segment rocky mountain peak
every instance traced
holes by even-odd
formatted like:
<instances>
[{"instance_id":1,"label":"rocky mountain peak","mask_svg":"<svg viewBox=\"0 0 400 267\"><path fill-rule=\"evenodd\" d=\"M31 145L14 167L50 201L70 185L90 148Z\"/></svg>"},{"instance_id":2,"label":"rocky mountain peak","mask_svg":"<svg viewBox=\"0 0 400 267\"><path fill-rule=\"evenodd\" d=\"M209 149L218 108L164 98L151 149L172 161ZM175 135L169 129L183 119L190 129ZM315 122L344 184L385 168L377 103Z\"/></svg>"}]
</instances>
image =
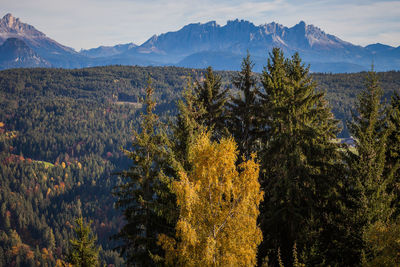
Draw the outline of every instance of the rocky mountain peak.
<instances>
[{"instance_id":1,"label":"rocky mountain peak","mask_svg":"<svg viewBox=\"0 0 400 267\"><path fill-rule=\"evenodd\" d=\"M14 17L11 13L7 13L2 19L9 28L12 28L14 25L15 24L19 22L19 19Z\"/></svg>"},{"instance_id":2,"label":"rocky mountain peak","mask_svg":"<svg viewBox=\"0 0 400 267\"><path fill-rule=\"evenodd\" d=\"M254 26L255 25L251 22L246 20L240 19L242 20L236 19L234 20L229 20L227 21L227 25L250 25Z\"/></svg>"},{"instance_id":3,"label":"rocky mountain peak","mask_svg":"<svg viewBox=\"0 0 400 267\"><path fill-rule=\"evenodd\" d=\"M45 37L45 34L44 34L36 29L32 26L28 24L21 22L19 18L14 17L11 13L7 13L1 20L0 18L0 36L1 34L4 39L6 39L10 37L17 37L9 34L20 35L35 37Z\"/></svg>"},{"instance_id":4,"label":"rocky mountain peak","mask_svg":"<svg viewBox=\"0 0 400 267\"><path fill-rule=\"evenodd\" d=\"M24 23L18 18L13 16L12 14L8 13L4 17L0 19L0 44L4 42L10 38L17 38L22 40L31 48L36 52L52 56L58 53L66 53L70 54L72 53L76 53L72 48L66 47L49 38L43 33L38 30L34 27L26 23Z\"/></svg>"},{"instance_id":5,"label":"rocky mountain peak","mask_svg":"<svg viewBox=\"0 0 400 267\"><path fill-rule=\"evenodd\" d=\"M305 22L304 21L300 21L300 22L291 28L289 29L294 32L300 36L304 36L306 34L307 26Z\"/></svg>"},{"instance_id":6,"label":"rocky mountain peak","mask_svg":"<svg viewBox=\"0 0 400 267\"><path fill-rule=\"evenodd\" d=\"M246 20L241 20L235 19L237 20L232 20L228 21L226 25L224 27L225 29L235 31L231 33L235 34L234 33L239 31L240 32L246 31L246 32L250 33L256 30L257 28L253 23Z\"/></svg>"},{"instance_id":7,"label":"rocky mountain peak","mask_svg":"<svg viewBox=\"0 0 400 267\"><path fill-rule=\"evenodd\" d=\"M205 22L205 26L212 27L218 27L219 25L215 22L217 21L210 21L206 23Z\"/></svg>"},{"instance_id":8,"label":"rocky mountain peak","mask_svg":"<svg viewBox=\"0 0 400 267\"><path fill-rule=\"evenodd\" d=\"M285 29L286 28L282 25L275 22L270 22L272 23L265 24L260 26L266 34L273 34L282 35L282 33Z\"/></svg>"},{"instance_id":9,"label":"rocky mountain peak","mask_svg":"<svg viewBox=\"0 0 400 267\"><path fill-rule=\"evenodd\" d=\"M296 25L298 27L305 28L307 24L302 20Z\"/></svg>"},{"instance_id":10,"label":"rocky mountain peak","mask_svg":"<svg viewBox=\"0 0 400 267\"><path fill-rule=\"evenodd\" d=\"M311 24L306 24L306 22L302 21L301 21L295 25L291 28L289 28L292 32L296 32L297 34L306 36L311 35L317 36L320 37L327 36L327 34L319 28Z\"/></svg>"},{"instance_id":11,"label":"rocky mountain peak","mask_svg":"<svg viewBox=\"0 0 400 267\"><path fill-rule=\"evenodd\" d=\"M274 47L280 47L289 55L298 51L306 63L316 62L314 70L326 70L326 66L330 66L328 71L336 71L340 69L337 64L358 70L368 69L372 58L385 69L398 69L399 63L393 62L393 57L397 60L400 56L400 47L396 48L378 44L362 47L344 41L333 35L328 34L314 25L301 21L293 26L289 27L273 22L266 24L256 25L249 21L236 19L227 21L226 25L220 25L213 21L202 23L194 23L183 26L180 30L155 35L139 46L132 44L125 44L113 46L104 46L82 51L78 53L71 48L66 47L49 38L29 24L24 23L8 12L0 21L0 47L3 42L4 63L0 68L7 68L17 66L12 62L17 62L32 66L78 67L110 64L176 65L190 67L205 67L209 65L215 66L219 69L239 69L243 55L250 51L260 71L266 54Z\"/></svg>"},{"instance_id":12,"label":"rocky mountain peak","mask_svg":"<svg viewBox=\"0 0 400 267\"><path fill-rule=\"evenodd\" d=\"M310 35L311 34L319 36L325 36L327 35L324 31L317 27L311 24L310 25L306 25L305 28L306 34Z\"/></svg>"}]
</instances>

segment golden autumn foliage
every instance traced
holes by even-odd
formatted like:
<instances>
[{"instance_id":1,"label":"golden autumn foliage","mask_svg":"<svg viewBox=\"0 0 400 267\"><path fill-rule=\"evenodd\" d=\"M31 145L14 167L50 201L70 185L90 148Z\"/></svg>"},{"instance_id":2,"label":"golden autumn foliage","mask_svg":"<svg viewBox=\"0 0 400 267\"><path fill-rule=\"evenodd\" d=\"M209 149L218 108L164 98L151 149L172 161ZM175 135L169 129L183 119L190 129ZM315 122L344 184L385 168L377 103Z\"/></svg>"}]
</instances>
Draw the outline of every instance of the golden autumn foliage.
<instances>
[{"instance_id":1,"label":"golden autumn foliage","mask_svg":"<svg viewBox=\"0 0 400 267\"><path fill-rule=\"evenodd\" d=\"M57 259L56 261L56 265L54 266L59 267L73 267L73 265L64 261L60 259Z\"/></svg>"},{"instance_id":2,"label":"golden autumn foliage","mask_svg":"<svg viewBox=\"0 0 400 267\"><path fill-rule=\"evenodd\" d=\"M200 135L197 141L191 146L189 154L189 160L193 167L192 171L180 173L179 181L174 182L173 190L176 195L179 212L179 217L176 227L176 237L174 238L163 235L159 236L159 243L166 252L165 260L167 264L177 266L250 266L255 265L256 261L257 246L262 242L262 232L257 226L257 218L259 214L259 203L264 198L258 180L259 164L255 162L254 156L249 160L242 163L237 168L235 164L238 156L236 144L232 138L222 139L220 143L210 141L210 135L205 133Z\"/></svg>"},{"instance_id":3,"label":"golden autumn foliage","mask_svg":"<svg viewBox=\"0 0 400 267\"><path fill-rule=\"evenodd\" d=\"M20 245L14 245L16 246L12 246L11 250L11 254L14 256L18 254L20 249Z\"/></svg>"},{"instance_id":4,"label":"golden autumn foliage","mask_svg":"<svg viewBox=\"0 0 400 267\"><path fill-rule=\"evenodd\" d=\"M52 258L51 252L49 252L47 248L42 248L41 253L42 258L44 259L48 259Z\"/></svg>"},{"instance_id":5,"label":"golden autumn foliage","mask_svg":"<svg viewBox=\"0 0 400 267\"><path fill-rule=\"evenodd\" d=\"M48 197L50 194L52 190L49 188L48 189L46 193L46 197Z\"/></svg>"},{"instance_id":6,"label":"golden autumn foliage","mask_svg":"<svg viewBox=\"0 0 400 267\"><path fill-rule=\"evenodd\" d=\"M30 260L33 260L34 258L34 252L29 249L29 246L28 249L26 251L26 258Z\"/></svg>"},{"instance_id":7,"label":"golden autumn foliage","mask_svg":"<svg viewBox=\"0 0 400 267\"><path fill-rule=\"evenodd\" d=\"M5 125L3 122L0 122L0 141L4 141L16 138L17 134L17 132L15 131L8 131L4 129Z\"/></svg>"}]
</instances>

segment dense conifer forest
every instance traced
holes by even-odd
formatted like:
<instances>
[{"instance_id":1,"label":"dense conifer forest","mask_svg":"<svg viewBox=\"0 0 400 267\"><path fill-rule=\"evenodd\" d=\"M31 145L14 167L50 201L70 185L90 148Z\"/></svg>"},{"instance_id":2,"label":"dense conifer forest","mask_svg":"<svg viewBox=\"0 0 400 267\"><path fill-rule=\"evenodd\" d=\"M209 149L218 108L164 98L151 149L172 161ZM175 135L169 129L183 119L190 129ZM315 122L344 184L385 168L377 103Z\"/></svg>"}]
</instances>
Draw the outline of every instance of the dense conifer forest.
<instances>
[{"instance_id":1,"label":"dense conifer forest","mask_svg":"<svg viewBox=\"0 0 400 267\"><path fill-rule=\"evenodd\" d=\"M60 266L77 261L72 247L84 237L93 244L86 250L90 264L117 266L145 266L169 264L183 266L228 266L234 264L268 266L376 266L395 266L400 263L398 240L400 233L398 221L399 194L399 108L400 72L337 74L310 74L298 56L288 59L276 48L270 56L263 73L252 73L251 57L244 59L241 72L226 72L167 67L112 66L70 70L60 69L13 69L0 72L0 266ZM207 184L202 178L205 169L210 177L224 177L224 188L215 186L213 198L220 200L206 208L206 193L197 187L189 188L185 184ZM220 226L211 240L204 225L211 223ZM355 146L342 145L339 138L354 136ZM216 222L206 221L200 225L198 216L208 213ZM217 165L212 171L203 166Z\"/></svg>"}]
</instances>

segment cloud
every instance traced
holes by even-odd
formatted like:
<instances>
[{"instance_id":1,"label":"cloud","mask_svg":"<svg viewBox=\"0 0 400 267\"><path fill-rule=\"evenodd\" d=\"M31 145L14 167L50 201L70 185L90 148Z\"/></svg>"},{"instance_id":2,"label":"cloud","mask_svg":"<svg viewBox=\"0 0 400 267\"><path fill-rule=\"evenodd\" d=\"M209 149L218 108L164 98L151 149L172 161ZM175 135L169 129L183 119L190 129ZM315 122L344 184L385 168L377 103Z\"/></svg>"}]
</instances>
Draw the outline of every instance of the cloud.
<instances>
[{"instance_id":1,"label":"cloud","mask_svg":"<svg viewBox=\"0 0 400 267\"><path fill-rule=\"evenodd\" d=\"M365 45L370 43L381 42L396 46L400 45L398 37L400 33L400 1L378 1L366 0L362 1L326 0L305 0L301 1L287 0L204 0L200 1L178 0L71 0L67 1L53 0L1 0L0 13L4 14L9 12L35 27L61 43L79 49L121 43L133 42L140 44L153 35L177 30L189 23L204 22L215 20L220 24L225 24L227 20L239 18L251 21L257 25L274 21L287 26L292 26L302 20L319 27L328 33L336 35L340 38L358 44Z\"/></svg>"}]
</instances>

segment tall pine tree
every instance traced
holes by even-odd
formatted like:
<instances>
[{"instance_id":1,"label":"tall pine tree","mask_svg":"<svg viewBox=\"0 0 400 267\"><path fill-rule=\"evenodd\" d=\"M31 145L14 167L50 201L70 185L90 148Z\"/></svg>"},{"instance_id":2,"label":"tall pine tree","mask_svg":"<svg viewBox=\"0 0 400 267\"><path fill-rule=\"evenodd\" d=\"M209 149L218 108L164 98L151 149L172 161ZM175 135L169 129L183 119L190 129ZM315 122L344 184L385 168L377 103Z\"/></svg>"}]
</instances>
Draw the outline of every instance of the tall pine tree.
<instances>
[{"instance_id":1,"label":"tall pine tree","mask_svg":"<svg viewBox=\"0 0 400 267\"><path fill-rule=\"evenodd\" d=\"M160 188L164 185L161 180L162 167L165 161L164 154L164 149L165 143L161 134L157 131L161 126L158 116L153 113L156 103L152 98L153 90L149 82L146 92L146 97L144 102L145 112L141 114L140 131L133 130L133 135L132 150L124 150L124 153L133 161L132 165L128 170L120 172L119 175L124 179L124 183L117 187L114 194L117 198L116 207L122 209L125 219L127 222L117 235L116 238L121 239L123 243L119 248L122 254L126 254L128 265L143 266L149 266L154 265L157 258L161 253L160 249L157 245L157 235L168 231L169 224L162 212L163 198L158 193Z\"/></svg>"},{"instance_id":2,"label":"tall pine tree","mask_svg":"<svg viewBox=\"0 0 400 267\"><path fill-rule=\"evenodd\" d=\"M213 130L213 135L216 139L226 135L225 119L226 117L226 108L225 106L228 99L227 95L228 93L228 89L222 89L221 80L221 76L215 74L211 67L208 67L205 74L203 81L196 81L196 85L194 89L195 103L198 109L204 108L204 111L198 122L203 125Z\"/></svg>"},{"instance_id":3,"label":"tall pine tree","mask_svg":"<svg viewBox=\"0 0 400 267\"><path fill-rule=\"evenodd\" d=\"M349 129L355 141L355 152L348 151L347 161L349 168L349 181L352 181L352 187L357 189L357 194L352 195L355 204L351 208L353 217L357 218L358 224L353 233L354 236L362 242L357 242L360 260L366 262L375 257L376 251L371 247L367 247L366 239L371 228L376 227L379 223L384 224L389 223L393 212L392 203L393 197L389 189L392 182L392 178L393 172L387 172L385 176L386 150L387 140L392 130L391 125L385 115L385 108L381 101L383 94L382 90L378 83L378 79L374 70L367 73L365 88L358 97L358 101L356 104L356 111L353 117L353 121L350 125Z\"/></svg>"},{"instance_id":4,"label":"tall pine tree","mask_svg":"<svg viewBox=\"0 0 400 267\"><path fill-rule=\"evenodd\" d=\"M309 74L309 68L303 65L297 53L290 59L285 59L282 51L274 47L262 76L262 82L265 92L261 96L264 113L260 114L264 120L265 126L264 146L261 153L264 175L261 179L265 194L265 199L261 213L261 223L264 234L264 241L260 249L260 258L268 256L271 262L276 262L276 256L279 249L284 265L288 264L292 254L292 249L295 242L300 255L311 252L318 236L318 222L323 214L319 214L328 200L330 185L334 179L331 175L337 156L337 146L332 142L338 131L338 123L334 118L324 98L324 93L316 93L316 84L312 80ZM311 255L306 255L306 260L310 260Z\"/></svg>"},{"instance_id":5,"label":"tall pine tree","mask_svg":"<svg viewBox=\"0 0 400 267\"><path fill-rule=\"evenodd\" d=\"M353 117L353 121L349 127L352 135L355 140L355 146L357 153L350 154L349 164L353 175L363 186L362 202L365 206L365 212L368 225L369 224L379 221L387 222L392 214L391 202L392 196L387 192L388 186L392 181L392 174L385 176L384 171L386 160L386 147L387 139L392 130L388 123L383 104L381 103L383 92L379 85L377 75L373 70L367 73L365 89L358 97L358 101L356 104L356 112Z\"/></svg>"},{"instance_id":6,"label":"tall pine tree","mask_svg":"<svg viewBox=\"0 0 400 267\"><path fill-rule=\"evenodd\" d=\"M389 177L393 177L393 182L389 186L389 190L393 190L394 196L394 200L395 214L396 216L400 215L400 151L400 95L396 91L392 97L391 102L390 109L388 109L388 118L393 130L388 137L387 143L386 160L385 176Z\"/></svg>"},{"instance_id":7,"label":"tall pine tree","mask_svg":"<svg viewBox=\"0 0 400 267\"><path fill-rule=\"evenodd\" d=\"M233 96L228 104L228 109L229 109L227 122L229 131L233 136L238 145L241 156L242 155L247 159L249 159L252 152L258 151L257 142L260 136L262 126L260 121L260 117L257 114L259 110L259 105L258 100L259 90L257 86L257 81L256 77L252 71L254 65L248 53L242 62L241 71L236 74L232 79L233 86L239 91L237 96Z\"/></svg>"},{"instance_id":8,"label":"tall pine tree","mask_svg":"<svg viewBox=\"0 0 400 267\"><path fill-rule=\"evenodd\" d=\"M175 170L175 177L177 177L177 172L184 170L188 171L192 168L188 162L188 156L190 144L196 140L198 134L205 129L205 125L203 125L203 118L207 116L204 108L202 104L199 105L199 97L195 93L193 87L192 80L188 79L187 86L183 92L183 99L178 101L178 112L176 120L171 124L171 133L168 139L169 139L168 147L170 148L169 154L170 160L170 164Z\"/></svg>"},{"instance_id":9,"label":"tall pine tree","mask_svg":"<svg viewBox=\"0 0 400 267\"><path fill-rule=\"evenodd\" d=\"M79 267L94 267L98 266L98 250L95 245L96 238L91 231L90 226L91 222L88 224L84 224L82 216L76 220L76 227L74 228L75 234L75 238L70 240L70 249L67 261L74 266Z\"/></svg>"}]
</instances>

